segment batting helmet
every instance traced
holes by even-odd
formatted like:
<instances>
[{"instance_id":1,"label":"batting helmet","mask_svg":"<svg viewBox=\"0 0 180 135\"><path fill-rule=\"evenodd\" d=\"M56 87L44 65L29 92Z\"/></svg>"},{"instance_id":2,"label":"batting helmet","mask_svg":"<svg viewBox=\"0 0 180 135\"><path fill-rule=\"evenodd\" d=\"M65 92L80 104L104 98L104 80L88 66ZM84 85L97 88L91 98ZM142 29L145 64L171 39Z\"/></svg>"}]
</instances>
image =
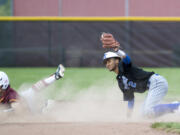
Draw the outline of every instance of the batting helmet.
<instances>
[{"instance_id":1,"label":"batting helmet","mask_svg":"<svg viewBox=\"0 0 180 135\"><path fill-rule=\"evenodd\" d=\"M7 88L9 85L9 80L7 74L4 72L0 71L0 86L3 90L7 89Z\"/></svg>"},{"instance_id":2,"label":"batting helmet","mask_svg":"<svg viewBox=\"0 0 180 135\"><path fill-rule=\"evenodd\" d=\"M112 58L117 58L121 59L119 55L118 55L114 52L109 52L111 51L104 53L103 60L104 64L105 63L107 59Z\"/></svg>"}]
</instances>

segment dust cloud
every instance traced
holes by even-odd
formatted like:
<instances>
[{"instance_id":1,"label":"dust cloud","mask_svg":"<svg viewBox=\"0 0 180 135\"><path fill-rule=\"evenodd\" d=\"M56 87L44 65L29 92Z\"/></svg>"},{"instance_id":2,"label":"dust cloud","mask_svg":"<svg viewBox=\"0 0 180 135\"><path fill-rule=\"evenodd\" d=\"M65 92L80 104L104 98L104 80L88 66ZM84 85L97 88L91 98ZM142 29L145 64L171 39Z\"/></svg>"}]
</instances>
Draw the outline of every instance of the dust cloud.
<instances>
[{"instance_id":1,"label":"dust cloud","mask_svg":"<svg viewBox=\"0 0 180 135\"><path fill-rule=\"evenodd\" d=\"M123 99L122 94L118 87L116 83L113 86L108 84L105 80L99 80L94 84L88 88L80 91L81 92L76 92L75 96L71 97L71 99L64 99L73 93L72 89L74 89L75 85L73 85L71 80L67 80L67 82L63 84L59 93L56 93L56 100L47 100L42 92L37 94L35 100L37 101L32 101L31 109L41 106L41 111L35 112L26 111L28 107L22 107L20 111L12 113L7 114L1 113L0 119L1 123L16 122L20 123L21 122L145 122L176 121L180 121L179 114L170 114L154 119L146 119L141 116L141 107L143 103L143 99L145 99L145 97L136 98L135 107L133 113L131 117L127 117L126 112L127 114L127 103L122 100ZM21 86L20 91L26 89L31 85L25 84ZM56 92L58 89L55 85L49 89L51 92L56 89ZM21 102L25 102L22 99ZM27 95L30 96L32 95Z\"/></svg>"}]
</instances>

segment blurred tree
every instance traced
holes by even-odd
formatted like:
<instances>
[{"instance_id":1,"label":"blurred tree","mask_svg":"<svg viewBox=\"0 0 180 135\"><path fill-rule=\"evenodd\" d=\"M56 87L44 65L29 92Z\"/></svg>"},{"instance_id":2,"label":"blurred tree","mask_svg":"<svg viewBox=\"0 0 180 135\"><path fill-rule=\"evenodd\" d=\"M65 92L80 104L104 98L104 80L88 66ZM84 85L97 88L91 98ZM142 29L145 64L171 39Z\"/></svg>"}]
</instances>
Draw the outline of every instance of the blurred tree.
<instances>
[{"instance_id":1,"label":"blurred tree","mask_svg":"<svg viewBox=\"0 0 180 135\"><path fill-rule=\"evenodd\" d=\"M0 16L11 16L12 14L12 12L13 8L12 10L11 5L13 1L14 0L0 0Z\"/></svg>"}]
</instances>

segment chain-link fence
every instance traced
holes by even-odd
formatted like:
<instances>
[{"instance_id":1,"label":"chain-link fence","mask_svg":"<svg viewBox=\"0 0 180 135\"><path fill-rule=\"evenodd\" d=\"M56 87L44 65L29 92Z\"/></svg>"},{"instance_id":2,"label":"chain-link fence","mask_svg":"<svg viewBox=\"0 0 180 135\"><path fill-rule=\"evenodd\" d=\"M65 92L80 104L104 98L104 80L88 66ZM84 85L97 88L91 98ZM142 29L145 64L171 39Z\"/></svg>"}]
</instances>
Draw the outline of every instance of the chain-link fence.
<instances>
[{"instance_id":1,"label":"chain-link fence","mask_svg":"<svg viewBox=\"0 0 180 135\"><path fill-rule=\"evenodd\" d=\"M164 21L94 21L0 21L0 66L54 66L61 62L66 66L79 67L101 67L103 54L106 50L102 49L100 40L99 40L101 32L111 32L121 44L121 45L131 57L136 65L150 67L167 67L180 66L180 30L179 32L180 22L170 21L162 22Z\"/></svg>"}]
</instances>

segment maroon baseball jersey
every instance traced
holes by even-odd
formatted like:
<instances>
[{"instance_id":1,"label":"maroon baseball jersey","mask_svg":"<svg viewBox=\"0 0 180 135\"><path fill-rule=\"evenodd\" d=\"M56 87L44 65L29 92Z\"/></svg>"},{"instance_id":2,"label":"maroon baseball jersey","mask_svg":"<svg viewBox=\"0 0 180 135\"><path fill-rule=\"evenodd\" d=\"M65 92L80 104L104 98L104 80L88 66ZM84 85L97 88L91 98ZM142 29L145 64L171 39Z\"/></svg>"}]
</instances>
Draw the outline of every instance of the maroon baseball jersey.
<instances>
[{"instance_id":1,"label":"maroon baseball jersey","mask_svg":"<svg viewBox=\"0 0 180 135\"><path fill-rule=\"evenodd\" d=\"M0 103L5 104L9 104L13 102L16 102L18 98L18 95L16 91L9 86L8 87L5 91L5 92L1 98L0 99Z\"/></svg>"}]
</instances>

